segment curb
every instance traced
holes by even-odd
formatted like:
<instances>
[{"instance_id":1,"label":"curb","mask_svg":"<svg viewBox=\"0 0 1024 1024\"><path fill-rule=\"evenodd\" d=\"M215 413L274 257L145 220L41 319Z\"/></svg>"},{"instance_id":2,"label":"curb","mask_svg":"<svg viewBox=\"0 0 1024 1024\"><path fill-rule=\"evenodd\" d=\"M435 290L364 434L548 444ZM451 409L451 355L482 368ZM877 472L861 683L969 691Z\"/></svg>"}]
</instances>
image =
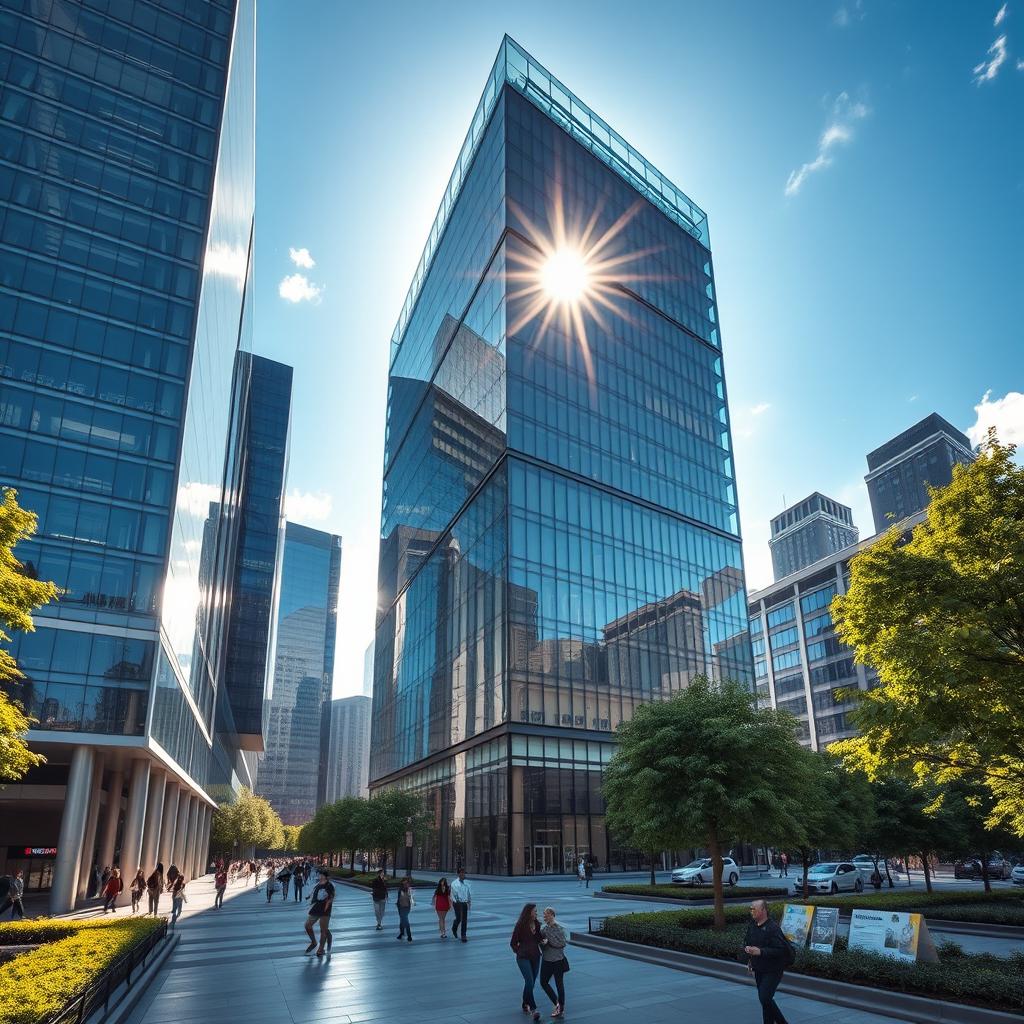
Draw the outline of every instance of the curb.
<instances>
[{"instance_id":1,"label":"curb","mask_svg":"<svg viewBox=\"0 0 1024 1024\"><path fill-rule=\"evenodd\" d=\"M778 991L824 1003L914 1022L928 1021L932 1024L1020 1024L1022 1018L1017 1014L931 999L888 989L879 989L794 973L785 975ZM572 932L569 941L575 946L682 971L750 985L749 977L746 967L738 963L671 950L667 950L584 933Z\"/></svg>"},{"instance_id":2,"label":"curb","mask_svg":"<svg viewBox=\"0 0 1024 1024\"><path fill-rule=\"evenodd\" d=\"M177 945L180 939L180 934L168 932L167 940L149 962L141 974L134 979L130 988L123 981L111 998L110 1005L105 1013L102 1008L98 1008L89 1018L90 1023L102 1021L106 1024L120 1024L128 1018L147 991L151 983Z\"/></svg>"}]
</instances>

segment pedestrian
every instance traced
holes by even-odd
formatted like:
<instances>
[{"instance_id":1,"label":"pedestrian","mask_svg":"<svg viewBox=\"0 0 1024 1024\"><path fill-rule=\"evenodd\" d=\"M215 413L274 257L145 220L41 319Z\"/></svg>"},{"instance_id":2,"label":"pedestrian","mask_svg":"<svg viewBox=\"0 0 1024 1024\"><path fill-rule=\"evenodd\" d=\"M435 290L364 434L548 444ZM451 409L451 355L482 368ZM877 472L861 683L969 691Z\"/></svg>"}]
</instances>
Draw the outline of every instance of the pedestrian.
<instances>
[{"instance_id":1,"label":"pedestrian","mask_svg":"<svg viewBox=\"0 0 1024 1024\"><path fill-rule=\"evenodd\" d=\"M102 887L102 874L98 865L94 863L87 895L88 898L94 898L100 895Z\"/></svg>"},{"instance_id":2,"label":"pedestrian","mask_svg":"<svg viewBox=\"0 0 1024 1024\"><path fill-rule=\"evenodd\" d=\"M544 924L541 930L541 946L542 958L540 980L542 989L554 1005L551 1018L559 1018L564 1016L565 1002L564 975L569 971L569 963L564 951L567 943L567 937L563 927L557 922L555 908L549 907L543 911ZM550 982L554 977L557 993L551 989Z\"/></svg>"},{"instance_id":3,"label":"pedestrian","mask_svg":"<svg viewBox=\"0 0 1024 1024\"><path fill-rule=\"evenodd\" d=\"M154 870L146 881L146 885L148 897L148 912L156 916L159 909L159 901L164 885L163 865L159 861Z\"/></svg>"},{"instance_id":4,"label":"pedestrian","mask_svg":"<svg viewBox=\"0 0 1024 1024\"><path fill-rule=\"evenodd\" d=\"M399 942L405 935L410 943L413 941L409 919L410 912L415 903L409 879L404 877L401 882L396 900L400 923L400 930L397 937Z\"/></svg>"},{"instance_id":5,"label":"pedestrian","mask_svg":"<svg viewBox=\"0 0 1024 1024\"><path fill-rule=\"evenodd\" d=\"M254 862L253 865L253 869L255 878L254 883L254 887L258 888L261 873L262 869L262 865Z\"/></svg>"},{"instance_id":6,"label":"pedestrian","mask_svg":"<svg viewBox=\"0 0 1024 1024\"><path fill-rule=\"evenodd\" d=\"M137 913L143 894L146 890L147 886L146 881L142 867L140 865L130 885L132 914Z\"/></svg>"},{"instance_id":7,"label":"pedestrian","mask_svg":"<svg viewBox=\"0 0 1024 1024\"><path fill-rule=\"evenodd\" d=\"M593 861L588 858L585 865L585 870L586 888L589 888L591 880L592 881L594 872Z\"/></svg>"},{"instance_id":8,"label":"pedestrian","mask_svg":"<svg viewBox=\"0 0 1024 1024\"><path fill-rule=\"evenodd\" d=\"M371 894L376 921L376 930L383 930L383 918L389 894L385 871L381 869L371 883Z\"/></svg>"},{"instance_id":9,"label":"pedestrian","mask_svg":"<svg viewBox=\"0 0 1024 1024\"><path fill-rule=\"evenodd\" d=\"M361 859L362 869L362 873L366 874L368 870L368 861L367 856L364 851Z\"/></svg>"},{"instance_id":10,"label":"pedestrian","mask_svg":"<svg viewBox=\"0 0 1024 1024\"><path fill-rule=\"evenodd\" d=\"M266 900L268 904L271 902L273 895L277 892L279 885L272 868L270 868L267 873L266 886Z\"/></svg>"},{"instance_id":11,"label":"pedestrian","mask_svg":"<svg viewBox=\"0 0 1024 1024\"><path fill-rule=\"evenodd\" d=\"M175 878L171 887L172 909L172 916L171 925L175 925L183 909L183 904L188 901L185 892L186 880L183 874L179 872Z\"/></svg>"},{"instance_id":12,"label":"pedestrian","mask_svg":"<svg viewBox=\"0 0 1024 1024\"><path fill-rule=\"evenodd\" d=\"M167 870L166 877L167 889L169 891L180 873L178 867L172 863Z\"/></svg>"},{"instance_id":13,"label":"pedestrian","mask_svg":"<svg viewBox=\"0 0 1024 1024\"><path fill-rule=\"evenodd\" d=\"M521 911L510 940L510 945L516 957L517 965L522 975L524 983L521 1006L524 1013L531 1013L534 1021L540 1021L540 1015L534 997L534 992L541 965L541 933L536 911L536 903L526 903Z\"/></svg>"},{"instance_id":14,"label":"pedestrian","mask_svg":"<svg viewBox=\"0 0 1024 1024\"><path fill-rule=\"evenodd\" d=\"M215 901L214 906L217 910L222 908L224 895L228 882L228 875L222 863L216 869L214 881L215 883Z\"/></svg>"},{"instance_id":15,"label":"pedestrian","mask_svg":"<svg viewBox=\"0 0 1024 1024\"><path fill-rule=\"evenodd\" d=\"M301 902L303 898L303 891L306 879L305 873L301 864L297 864L293 876L294 901Z\"/></svg>"},{"instance_id":16,"label":"pedestrian","mask_svg":"<svg viewBox=\"0 0 1024 1024\"><path fill-rule=\"evenodd\" d=\"M326 868L321 868L318 874L318 881L312 891L310 899L311 905L305 924L305 930L310 940L305 952L310 953L317 945L313 928L318 921L320 925L320 940L316 955L321 958L327 949L328 954L332 944L332 935L329 929L330 917L335 893L335 889Z\"/></svg>"},{"instance_id":17,"label":"pedestrian","mask_svg":"<svg viewBox=\"0 0 1024 1024\"><path fill-rule=\"evenodd\" d=\"M584 858L581 856L578 861L576 868L576 873L578 880L578 885L583 886L586 879L586 872Z\"/></svg>"},{"instance_id":18,"label":"pedestrian","mask_svg":"<svg viewBox=\"0 0 1024 1024\"><path fill-rule=\"evenodd\" d=\"M123 883L120 877L120 873L119 869L115 867L112 871L107 880L102 891L104 899L104 913L117 911L115 905L117 897L123 889Z\"/></svg>"},{"instance_id":19,"label":"pedestrian","mask_svg":"<svg viewBox=\"0 0 1024 1024\"><path fill-rule=\"evenodd\" d=\"M784 850L780 854L780 860L782 872L780 877L788 877L788 869L789 859L788 855Z\"/></svg>"},{"instance_id":20,"label":"pedestrian","mask_svg":"<svg viewBox=\"0 0 1024 1024\"><path fill-rule=\"evenodd\" d=\"M11 917L12 921L16 917L20 919L24 918L24 909L23 905L24 885L23 871L20 869L16 869L11 880L11 885L8 899L9 898L11 905Z\"/></svg>"},{"instance_id":21,"label":"pedestrian","mask_svg":"<svg viewBox=\"0 0 1024 1024\"><path fill-rule=\"evenodd\" d=\"M100 893L101 895L111 875L111 868L108 866L104 866L103 870L100 877Z\"/></svg>"},{"instance_id":22,"label":"pedestrian","mask_svg":"<svg viewBox=\"0 0 1024 1024\"><path fill-rule=\"evenodd\" d=\"M447 915L451 908L451 896L450 887L446 877L441 877L438 882L434 892L432 900L434 908L437 914L440 938L447 939L446 921Z\"/></svg>"},{"instance_id":23,"label":"pedestrian","mask_svg":"<svg viewBox=\"0 0 1024 1024\"><path fill-rule=\"evenodd\" d=\"M795 952L776 922L769 917L766 900L757 898L750 905L751 920L747 927L743 951L748 959L748 969L753 975L763 1015L763 1024L787 1024L786 1019L774 1000L774 995L782 979L785 968L795 961Z\"/></svg>"},{"instance_id":24,"label":"pedestrian","mask_svg":"<svg viewBox=\"0 0 1024 1024\"><path fill-rule=\"evenodd\" d=\"M452 935L458 939L460 923L462 928L461 942L467 942L467 932L468 914L471 907L472 896L469 882L465 879L465 869L460 866L458 870L458 879L452 884L451 891L454 913L454 921Z\"/></svg>"},{"instance_id":25,"label":"pedestrian","mask_svg":"<svg viewBox=\"0 0 1024 1024\"><path fill-rule=\"evenodd\" d=\"M289 884L292 876L291 867L286 864L278 874L277 878L282 887L282 900L287 900Z\"/></svg>"}]
</instances>

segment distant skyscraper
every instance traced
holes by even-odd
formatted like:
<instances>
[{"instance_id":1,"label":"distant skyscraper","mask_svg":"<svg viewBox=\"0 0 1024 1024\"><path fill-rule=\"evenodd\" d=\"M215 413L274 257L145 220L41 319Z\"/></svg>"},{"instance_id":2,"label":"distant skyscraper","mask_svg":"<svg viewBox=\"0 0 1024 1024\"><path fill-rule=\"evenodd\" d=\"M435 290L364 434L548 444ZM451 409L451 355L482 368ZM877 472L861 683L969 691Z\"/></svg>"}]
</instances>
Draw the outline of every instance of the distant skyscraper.
<instances>
[{"instance_id":1,"label":"distant skyscraper","mask_svg":"<svg viewBox=\"0 0 1024 1024\"><path fill-rule=\"evenodd\" d=\"M332 700L331 708L331 729L329 749L327 790L326 801L330 803L347 796L368 796L369 751L371 712L371 698L361 695Z\"/></svg>"},{"instance_id":2,"label":"distant skyscraper","mask_svg":"<svg viewBox=\"0 0 1024 1024\"><path fill-rule=\"evenodd\" d=\"M268 703L268 727L265 753L259 763L257 789L277 810L285 824L301 825L310 820L326 798L330 733L330 708L337 621L337 608L341 555L341 537L289 522L286 527L277 622L276 653L272 689Z\"/></svg>"},{"instance_id":3,"label":"distant skyscraper","mask_svg":"<svg viewBox=\"0 0 1024 1024\"><path fill-rule=\"evenodd\" d=\"M627 859L606 826L600 773L615 749L615 729L643 701L668 699L701 673L751 680L740 537L707 216L607 124L506 36L486 85L392 338L374 673L371 787L405 787L423 796L435 826L414 853L418 867L514 875L566 872L585 854L605 868L621 868ZM583 292L573 319L571 292Z\"/></svg>"},{"instance_id":4,"label":"distant skyscraper","mask_svg":"<svg viewBox=\"0 0 1024 1024\"><path fill-rule=\"evenodd\" d=\"M859 534L853 523L851 508L815 491L809 497L785 510L772 520L770 545L775 579L780 579L857 542Z\"/></svg>"},{"instance_id":5,"label":"distant skyscraper","mask_svg":"<svg viewBox=\"0 0 1024 1024\"><path fill-rule=\"evenodd\" d=\"M364 654L364 665L362 689L362 695L368 697L372 697L373 687L374 642L371 641Z\"/></svg>"},{"instance_id":6,"label":"distant skyscraper","mask_svg":"<svg viewBox=\"0 0 1024 1024\"><path fill-rule=\"evenodd\" d=\"M29 879L50 879L37 865L3 862L12 846L57 847L50 910L69 911L94 859L129 870L172 859L190 876L204 859L213 798L210 789L215 727L226 631L223 613L236 518L235 494L223 484L237 474L229 441L237 408L235 353L249 347L254 174L255 5L252 0L160 3L4 3L0 12L0 483L16 487L21 501L39 516L37 537L16 552L30 572L55 581L65 593L37 616L37 631L17 637L12 649L27 677L9 687L37 720L28 739L49 758L41 773L54 798L25 816L14 785L0 793L0 871L23 867Z\"/></svg>"},{"instance_id":7,"label":"distant skyscraper","mask_svg":"<svg viewBox=\"0 0 1024 1024\"><path fill-rule=\"evenodd\" d=\"M953 465L973 462L974 455L969 438L942 417L933 413L867 455L868 471L865 479L871 504L875 530L880 533L892 525L926 508L929 500L927 486L943 486L951 482Z\"/></svg>"}]
</instances>

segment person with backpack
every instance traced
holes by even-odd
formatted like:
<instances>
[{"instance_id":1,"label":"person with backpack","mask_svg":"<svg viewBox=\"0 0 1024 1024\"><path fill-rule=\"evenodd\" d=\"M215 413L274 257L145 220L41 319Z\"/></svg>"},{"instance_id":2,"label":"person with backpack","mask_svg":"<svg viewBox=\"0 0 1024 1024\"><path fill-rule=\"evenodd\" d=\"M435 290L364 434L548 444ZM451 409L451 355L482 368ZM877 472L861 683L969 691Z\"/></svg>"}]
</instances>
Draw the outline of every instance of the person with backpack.
<instances>
[{"instance_id":1,"label":"person with backpack","mask_svg":"<svg viewBox=\"0 0 1024 1024\"><path fill-rule=\"evenodd\" d=\"M385 910L389 895L385 871L381 869L371 883L371 895L376 921L376 930L382 930Z\"/></svg>"},{"instance_id":2,"label":"person with backpack","mask_svg":"<svg viewBox=\"0 0 1024 1024\"><path fill-rule=\"evenodd\" d=\"M142 896L147 887L146 881L142 867L140 866L130 885L132 913L134 914L138 911Z\"/></svg>"},{"instance_id":3,"label":"person with backpack","mask_svg":"<svg viewBox=\"0 0 1024 1024\"><path fill-rule=\"evenodd\" d=\"M763 1017L763 1024L787 1024L786 1019L775 1002L774 995L782 979L785 968L793 964L795 960L795 950L783 933L778 923L770 919L765 899L755 899L750 906L751 920L747 928L743 950L748 962L748 970L753 974Z\"/></svg>"},{"instance_id":4,"label":"person with backpack","mask_svg":"<svg viewBox=\"0 0 1024 1024\"><path fill-rule=\"evenodd\" d=\"M148 898L148 909L147 913L152 913L154 917L158 914L160 897L164 886L164 879L162 862L158 862L154 870L146 881L146 886Z\"/></svg>"}]
</instances>

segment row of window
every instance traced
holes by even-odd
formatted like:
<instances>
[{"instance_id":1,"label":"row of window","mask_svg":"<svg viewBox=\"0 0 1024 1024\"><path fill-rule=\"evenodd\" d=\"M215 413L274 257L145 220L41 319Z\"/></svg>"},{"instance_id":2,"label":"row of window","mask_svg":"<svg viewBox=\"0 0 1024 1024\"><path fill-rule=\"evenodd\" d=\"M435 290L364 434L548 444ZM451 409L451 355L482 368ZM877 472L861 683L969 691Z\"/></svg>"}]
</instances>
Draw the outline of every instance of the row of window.
<instances>
[{"instance_id":1,"label":"row of window","mask_svg":"<svg viewBox=\"0 0 1024 1024\"><path fill-rule=\"evenodd\" d=\"M804 621L804 633L805 637L810 638L814 637L821 633L827 632L833 628L833 623L830 614L827 612Z\"/></svg>"},{"instance_id":2,"label":"row of window","mask_svg":"<svg viewBox=\"0 0 1024 1024\"><path fill-rule=\"evenodd\" d=\"M66 445L57 447L48 442L29 440L0 431L0 481L29 480L124 500L167 508L171 501L172 471L158 466L86 452ZM19 501L43 518L47 515L48 492L24 487L18 484Z\"/></svg>"},{"instance_id":3,"label":"row of window","mask_svg":"<svg viewBox=\"0 0 1024 1024\"><path fill-rule=\"evenodd\" d=\"M30 679L20 684L8 684L4 687L12 697L23 704L28 714L37 720L31 727L37 730L139 736L144 732L148 701L148 689L105 686L91 686L53 681L37 683Z\"/></svg>"},{"instance_id":4,"label":"row of window","mask_svg":"<svg viewBox=\"0 0 1024 1024\"><path fill-rule=\"evenodd\" d=\"M809 662L813 662L819 660L848 652L849 648L845 645L836 637L829 637L823 640L807 645L807 654Z\"/></svg>"},{"instance_id":5,"label":"row of window","mask_svg":"<svg viewBox=\"0 0 1024 1024\"><path fill-rule=\"evenodd\" d=\"M775 672L783 671L801 664L801 657L799 649L794 650L773 656L772 661L773 668Z\"/></svg>"},{"instance_id":6,"label":"row of window","mask_svg":"<svg viewBox=\"0 0 1024 1024\"><path fill-rule=\"evenodd\" d=\"M767 621L769 629L795 619L795 609L793 603L789 603L777 608L769 611L767 617Z\"/></svg>"},{"instance_id":7,"label":"row of window","mask_svg":"<svg viewBox=\"0 0 1024 1024\"><path fill-rule=\"evenodd\" d=\"M781 653L785 648L798 643L799 637L799 630L794 626L779 630L770 634L771 648L774 653Z\"/></svg>"},{"instance_id":8,"label":"row of window","mask_svg":"<svg viewBox=\"0 0 1024 1024\"><path fill-rule=\"evenodd\" d=\"M68 676L76 680L86 676L96 678L148 682L151 677L155 644L151 641L68 629L54 629L41 625L33 631L14 634L9 650L26 676Z\"/></svg>"},{"instance_id":9,"label":"row of window","mask_svg":"<svg viewBox=\"0 0 1024 1024\"><path fill-rule=\"evenodd\" d=\"M805 616L817 610L828 606L837 593L837 584L829 584L829 585L808 595L801 597L801 607L802 611Z\"/></svg>"}]
</instances>

